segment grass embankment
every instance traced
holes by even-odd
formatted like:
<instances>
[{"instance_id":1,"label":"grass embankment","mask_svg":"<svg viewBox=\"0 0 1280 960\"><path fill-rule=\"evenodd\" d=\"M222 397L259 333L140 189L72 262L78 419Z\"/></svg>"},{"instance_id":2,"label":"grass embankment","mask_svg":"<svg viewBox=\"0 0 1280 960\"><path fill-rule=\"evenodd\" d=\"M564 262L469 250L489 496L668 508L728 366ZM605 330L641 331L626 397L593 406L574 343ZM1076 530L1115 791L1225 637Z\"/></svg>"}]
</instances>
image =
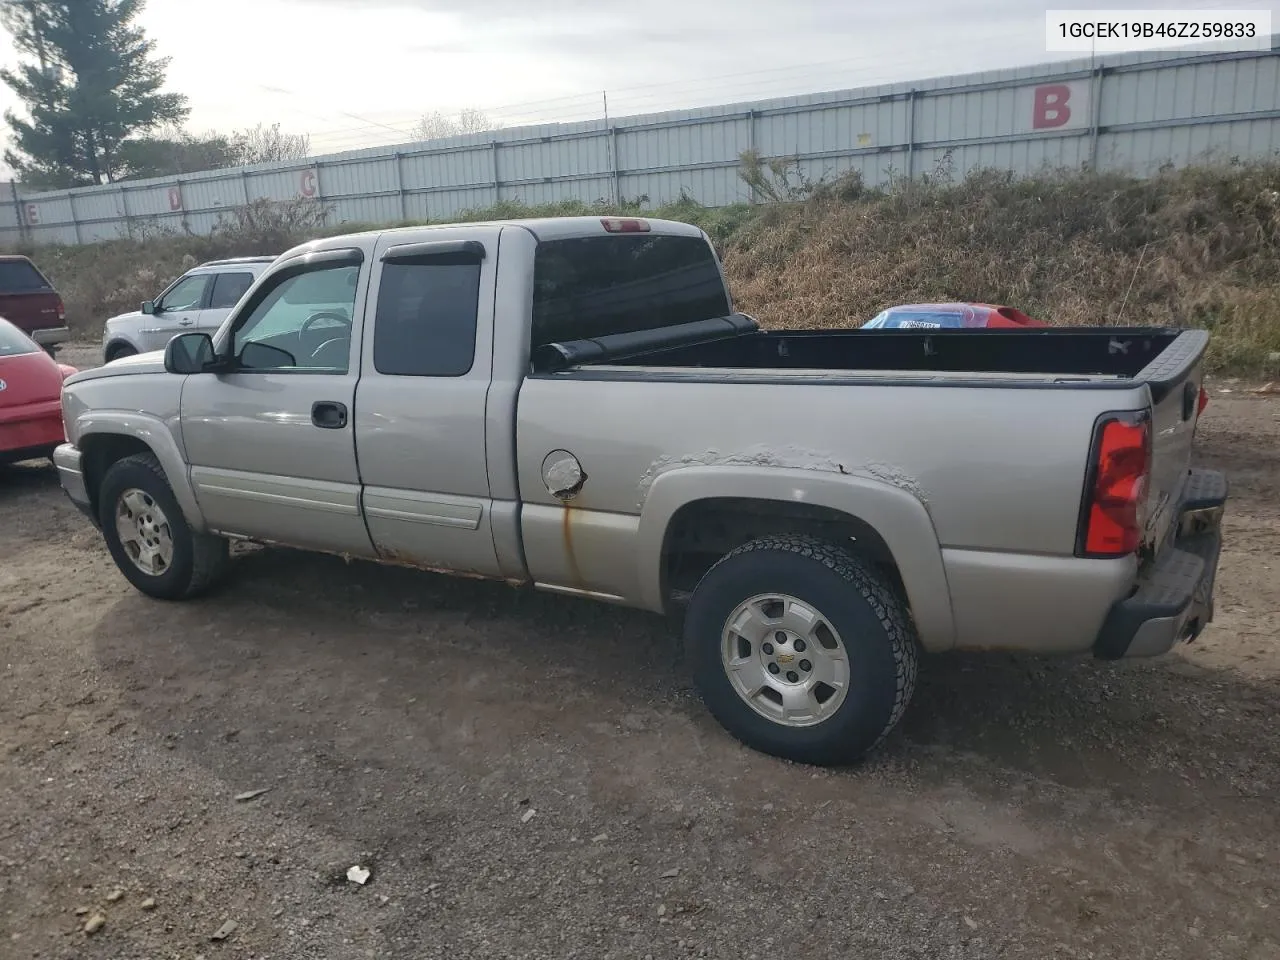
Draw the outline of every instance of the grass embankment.
<instances>
[{"instance_id":1,"label":"grass embankment","mask_svg":"<svg viewBox=\"0 0 1280 960\"><path fill-rule=\"evenodd\" d=\"M1058 173L1020 178L985 170L952 185L934 178L871 191L853 177L823 185L764 189L783 201L709 209L691 200L643 212L698 223L719 246L738 306L772 328L857 325L893 303L951 299L1007 303L1053 323L1206 326L1214 335L1210 362L1216 370L1274 375L1280 368L1280 162L1186 169L1143 180L1108 174ZM168 280L196 262L221 256L280 252L304 238L365 227L319 223L314 204L259 204L238 213L209 237L162 235L76 247L40 247L35 255L64 294L73 323L85 338L97 337L102 319L155 295ZM507 203L456 219L469 219L607 212L606 206L573 202L544 207ZM639 204L626 204L612 212L639 213Z\"/></svg>"}]
</instances>

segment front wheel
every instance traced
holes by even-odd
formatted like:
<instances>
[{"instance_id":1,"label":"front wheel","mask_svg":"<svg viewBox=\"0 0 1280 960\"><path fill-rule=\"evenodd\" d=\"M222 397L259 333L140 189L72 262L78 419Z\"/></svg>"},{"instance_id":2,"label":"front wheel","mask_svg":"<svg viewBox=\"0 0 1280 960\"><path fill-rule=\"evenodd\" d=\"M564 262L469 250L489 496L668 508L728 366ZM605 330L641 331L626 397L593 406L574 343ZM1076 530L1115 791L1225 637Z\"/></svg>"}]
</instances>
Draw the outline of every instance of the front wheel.
<instances>
[{"instance_id":1,"label":"front wheel","mask_svg":"<svg viewBox=\"0 0 1280 960\"><path fill-rule=\"evenodd\" d=\"M138 351L127 344L114 344L108 351L105 358L106 362L110 362L122 358L136 355Z\"/></svg>"},{"instance_id":2,"label":"front wheel","mask_svg":"<svg viewBox=\"0 0 1280 960\"><path fill-rule=\"evenodd\" d=\"M822 765L855 762L877 746L899 721L913 693L917 670L917 645L910 619L892 590L868 564L835 544L800 535L761 538L732 551L711 568L696 588L685 620L685 641L697 688L710 711L728 731L752 748L791 760Z\"/></svg>"},{"instance_id":3,"label":"front wheel","mask_svg":"<svg viewBox=\"0 0 1280 960\"><path fill-rule=\"evenodd\" d=\"M137 589L153 597L170 600L185 599L202 593L215 583L229 564L228 544L223 538L193 532L185 519L157 459L151 454L137 454L120 460L110 467L103 479L98 497L99 519L106 544L118 568Z\"/></svg>"}]
</instances>

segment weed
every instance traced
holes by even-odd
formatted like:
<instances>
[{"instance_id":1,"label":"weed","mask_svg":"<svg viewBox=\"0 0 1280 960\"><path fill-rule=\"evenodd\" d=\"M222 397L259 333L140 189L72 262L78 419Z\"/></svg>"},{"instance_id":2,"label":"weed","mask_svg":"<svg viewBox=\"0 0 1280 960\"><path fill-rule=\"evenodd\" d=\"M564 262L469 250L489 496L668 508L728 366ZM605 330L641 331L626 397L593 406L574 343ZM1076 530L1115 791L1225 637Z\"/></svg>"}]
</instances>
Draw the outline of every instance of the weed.
<instances>
[{"instance_id":1,"label":"weed","mask_svg":"<svg viewBox=\"0 0 1280 960\"><path fill-rule=\"evenodd\" d=\"M1007 303L1054 324L1110 324L1207 327L1213 333L1209 364L1217 370L1280 373L1280 161L1249 163L1236 160L1179 170L1163 169L1150 179L1086 171L1045 171L1021 178L1006 171L978 170L958 177L948 157L913 182L894 175L883 188L868 188L856 171L812 182L788 161L767 162L748 153L739 173L765 202L710 208L687 195L663 207L642 196L594 203L572 200L535 206L511 198L492 208L470 210L450 219L465 221L565 215L642 214L693 223L705 230L718 247L737 305L770 328L854 327L894 303L955 299ZM98 336L105 317L134 308L194 263L222 256L280 253L305 239L377 226L333 222L330 210L312 201L258 202L225 215L210 236L137 229L134 237L84 246L49 246L30 251L63 293L72 323L81 336Z\"/></svg>"}]
</instances>

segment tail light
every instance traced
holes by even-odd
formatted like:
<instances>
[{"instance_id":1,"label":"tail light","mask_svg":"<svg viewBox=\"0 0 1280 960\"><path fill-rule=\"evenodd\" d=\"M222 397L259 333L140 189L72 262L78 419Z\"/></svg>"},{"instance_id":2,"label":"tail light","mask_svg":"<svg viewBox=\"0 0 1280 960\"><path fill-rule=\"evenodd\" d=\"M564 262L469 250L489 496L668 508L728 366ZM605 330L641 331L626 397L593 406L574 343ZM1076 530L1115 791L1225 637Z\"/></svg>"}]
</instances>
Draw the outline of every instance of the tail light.
<instances>
[{"instance_id":1,"label":"tail light","mask_svg":"<svg viewBox=\"0 0 1280 960\"><path fill-rule=\"evenodd\" d=\"M65 320L65 307L64 302L60 295L55 296L58 319L61 321Z\"/></svg>"},{"instance_id":2,"label":"tail light","mask_svg":"<svg viewBox=\"0 0 1280 960\"><path fill-rule=\"evenodd\" d=\"M649 233L652 227L646 220L635 218L601 218L601 224L606 231L612 233Z\"/></svg>"},{"instance_id":3,"label":"tail light","mask_svg":"<svg viewBox=\"0 0 1280 960\"><path fill-rule=\"evenodd\" d=\"M1197 411L1197 417L1203 413L1209 402L1209 396L1205 388L1201 385L1199 392Z\"/></svg>"},{"instance_id":4,"label":"tail light","mask_svg":"<svg viewBox=\"0 0 1280 960\"><path fill-rule=\"evenodd\" d=\"M1077 553L1086 557L1120 557L1136 552L1141 543L1142 531L1141 511L1147 495L1151 456L1151 431L1149 419L1144 415L1114 414L1103 417L1096 429Z\"/></svg>"}]
</instances>

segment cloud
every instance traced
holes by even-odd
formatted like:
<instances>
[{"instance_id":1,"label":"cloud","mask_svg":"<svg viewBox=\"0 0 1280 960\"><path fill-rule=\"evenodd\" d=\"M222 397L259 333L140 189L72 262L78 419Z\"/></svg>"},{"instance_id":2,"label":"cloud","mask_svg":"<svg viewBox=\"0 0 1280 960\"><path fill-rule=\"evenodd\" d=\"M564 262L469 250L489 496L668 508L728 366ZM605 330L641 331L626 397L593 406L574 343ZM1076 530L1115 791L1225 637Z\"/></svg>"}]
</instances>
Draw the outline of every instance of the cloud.
<instances>
[{"instance_id":1,"label":"cloud","mask_svg":"<svg viewBox=\"0 0 1280 960\"><path fill-rule=\"evenodd\" d=\"M287 8L333 27L356 21L391 40L379 44L380 61L390 70L401 61L420 60L420 69L437 72L420 90L425 108L458 108L458 86L439 87L439 70L460 69L469 73L474 106L495 107L608 89L611 109L634 113L827 90L977 71L1050 59L1043 51L1043 0L897 0L890 4L857 3L852 0L797 0L766 6L759 0L485 0L479 7L474 0L274 0L275 9ZM546 119L568 119L572 108L545 108ZM533 121L538 110L531 107L512 119Z\"/></svg>"},{"instance_id":2,"label":"cloud","mask_svg":"<svg viewBox=\"0 0 1280 960\"><path fill-rule=\"evenodd\" d=\"M191 96L194 128L236 129L274 121L312 133L314 146L337 149L362 146L435 110L451 113L473 105L512 125L596 117L604 89L613 116L736 102L995 69L1053 60L1044 51L1044 0L792 0L768 4L758 0L218 0L223 15L201 25L201 43L190 43L190 0L149 0L140 22L171 59L169 86ZM1076 7L1106 7L1109 0L1073 0ZM1204 0L1161 0L1165 6L1192 6ZM0 63L13 53L0 33ZM0 108L14 101L0 85Z\"/></svg>"},{"instance_id":3,"label":"cloud","mask_svg":"<svg viewBox=\"0 0 1280 960\"><path fill-rule=\"evenodd\" d=\"M440 43L410 44L399 48L403 52L412 54L431 55L460 55L475 52L475 44L460 42L442 42Z\"/></svg>"}]
</instances>

